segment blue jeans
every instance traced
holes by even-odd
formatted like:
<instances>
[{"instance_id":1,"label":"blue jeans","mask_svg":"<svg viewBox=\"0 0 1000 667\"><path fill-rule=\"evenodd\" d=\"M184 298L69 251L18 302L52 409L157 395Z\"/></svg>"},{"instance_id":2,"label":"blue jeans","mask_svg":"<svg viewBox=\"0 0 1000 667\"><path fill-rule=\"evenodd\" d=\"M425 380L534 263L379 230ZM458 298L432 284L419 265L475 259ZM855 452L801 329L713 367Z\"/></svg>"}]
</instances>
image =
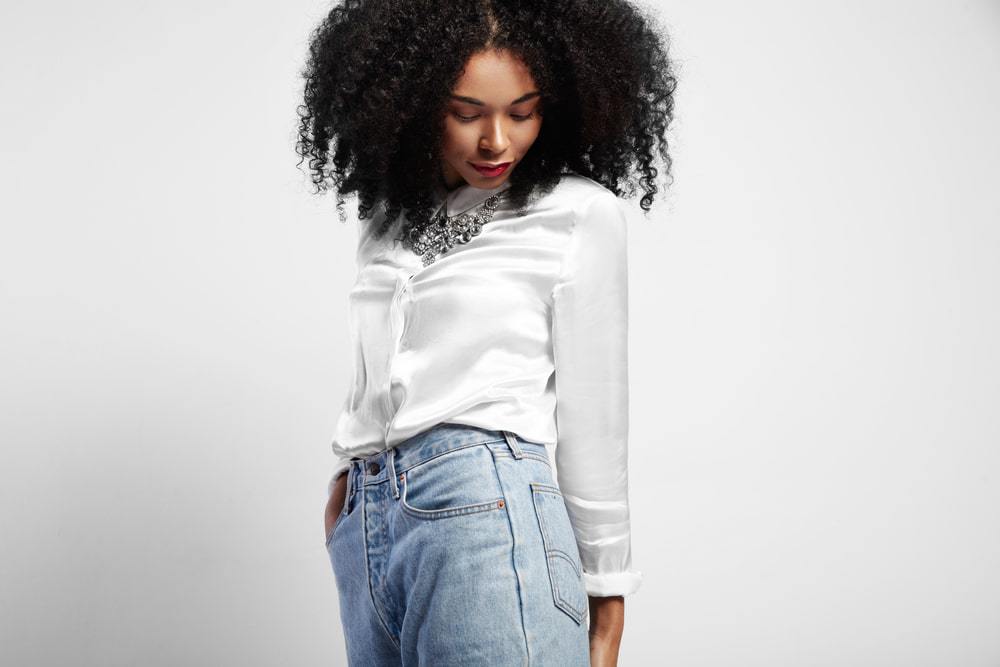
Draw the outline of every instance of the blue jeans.
<instances>
[{"instance_id":1,"label":"blue jeans","mask_svg":"<svg viewBox=\"0 0 1000 667\"><path fill-rule=\"evenodd\" d=\"M560 489L554 482L545 445L524 440L512 433L443 422L385 452L354 460L348 470L347 499L326 543L334 572L349 664L359 666L420 665L589 667L588 603L577 544Z\"/></svg>"}]
</instances>

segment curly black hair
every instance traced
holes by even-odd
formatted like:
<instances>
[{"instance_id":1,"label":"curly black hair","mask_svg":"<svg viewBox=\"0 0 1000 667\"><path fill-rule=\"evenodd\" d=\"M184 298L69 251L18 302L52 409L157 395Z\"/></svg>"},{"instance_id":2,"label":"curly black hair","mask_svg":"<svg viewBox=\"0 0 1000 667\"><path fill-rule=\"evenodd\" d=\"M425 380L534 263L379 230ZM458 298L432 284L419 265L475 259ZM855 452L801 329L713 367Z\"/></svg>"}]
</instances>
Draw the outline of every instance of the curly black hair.
<instances>
[{"instance_id":1,"label":"curly black hair","mask_svg":"<svg viewBox=\"0 0 1000 667\"><path fill-rule=\"evenodd\" d=\"M653 17L625 0L342 0L312 32L305 69L304 104L299 106L298 165L307 159L316 194L335 187L341 221L345 194L357 193L359 219L366 220L378 202L383 202L389 224L405 210L410 225L427 224L441 170L439 154L444 128L447 101L471 55L490 49L510 51L527 65L541 92L544 118L538 137L511 176L506 196L522 212L528 201L552 189L566 170L591 178L618 195L635 195L634 166L644 193L639 205L648 213L657 189L656 151L662 156L664 177L671 178L666 132L672 120L676 80L665 37Z\"/></svg>"}]
</instances>

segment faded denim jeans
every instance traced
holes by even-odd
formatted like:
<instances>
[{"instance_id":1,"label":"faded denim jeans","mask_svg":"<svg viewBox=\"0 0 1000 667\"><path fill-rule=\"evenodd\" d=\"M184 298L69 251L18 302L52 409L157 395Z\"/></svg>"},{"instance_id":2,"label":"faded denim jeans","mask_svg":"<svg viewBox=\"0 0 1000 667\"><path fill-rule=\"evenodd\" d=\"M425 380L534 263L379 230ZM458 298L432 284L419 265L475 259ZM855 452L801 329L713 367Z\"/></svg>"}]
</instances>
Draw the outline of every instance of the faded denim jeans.
<instances>
[{"instance_id":1,"label":"faded denim jeans","mask_svg":"<svg viewBox=\"0 0 1000 667\"><path fill-rule=\"evenodd\" d=\"M562 495L555 483L545 445L524 440L513 433L444 422L384 452L353 460L347 474L347 498L326 542L335 578L349 664L358 667L405 666L589 666L588 605L577 544Z\"/></svg>"}]
</instances>

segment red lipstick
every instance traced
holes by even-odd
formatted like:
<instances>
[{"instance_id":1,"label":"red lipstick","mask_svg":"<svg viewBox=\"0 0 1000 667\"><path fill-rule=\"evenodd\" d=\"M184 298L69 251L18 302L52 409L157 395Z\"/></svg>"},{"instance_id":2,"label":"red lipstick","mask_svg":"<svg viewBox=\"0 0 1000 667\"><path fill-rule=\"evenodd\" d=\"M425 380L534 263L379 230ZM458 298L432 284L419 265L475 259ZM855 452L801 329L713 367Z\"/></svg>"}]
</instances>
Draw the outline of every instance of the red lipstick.
<instances>
[{"instance_id":1,"label":"red lipstick","mask_svg":"<svg viewBox=\"0 0 1000 667\"><path fill-rule=\"evenodd\" d=\"M486 177L491 178L496 177L504 173L510 166L511 162L506 162L495 165L491 165L488 163L481 164L471 163L479 173Z\"/></svg>"}]
</instances>

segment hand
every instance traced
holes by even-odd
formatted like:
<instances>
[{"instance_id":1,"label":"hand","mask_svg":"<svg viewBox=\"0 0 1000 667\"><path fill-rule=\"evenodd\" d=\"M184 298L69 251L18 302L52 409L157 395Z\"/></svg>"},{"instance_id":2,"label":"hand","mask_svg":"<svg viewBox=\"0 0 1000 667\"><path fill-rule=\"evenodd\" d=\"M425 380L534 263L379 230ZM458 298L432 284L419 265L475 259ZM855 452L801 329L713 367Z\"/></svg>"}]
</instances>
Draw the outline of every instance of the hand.
<instances>
[{"instance_id":1,"label":"hand","mask_svg":"<svg viewBox=\"0 0 1000 667\"><path fill-rule=\"evenodd\" d=\"M346 473L339 476L335 482L333 491L329 498L326 506L324 526L325 530L324 537L329 536L332 529L346 502L347 480L348 475Z\"/></svg>"},{"instance_id":2,"label":"hand","mask_svg":"<svg viewBox=\"0 0 1000 667\"><path fill-rule=\"evenodd\" d=\"M616 667L624 622L624 596L599 597L589 596L590 620L589 636L590 640L590 659L591 667Z\"/></svg>"}]
</instances>

